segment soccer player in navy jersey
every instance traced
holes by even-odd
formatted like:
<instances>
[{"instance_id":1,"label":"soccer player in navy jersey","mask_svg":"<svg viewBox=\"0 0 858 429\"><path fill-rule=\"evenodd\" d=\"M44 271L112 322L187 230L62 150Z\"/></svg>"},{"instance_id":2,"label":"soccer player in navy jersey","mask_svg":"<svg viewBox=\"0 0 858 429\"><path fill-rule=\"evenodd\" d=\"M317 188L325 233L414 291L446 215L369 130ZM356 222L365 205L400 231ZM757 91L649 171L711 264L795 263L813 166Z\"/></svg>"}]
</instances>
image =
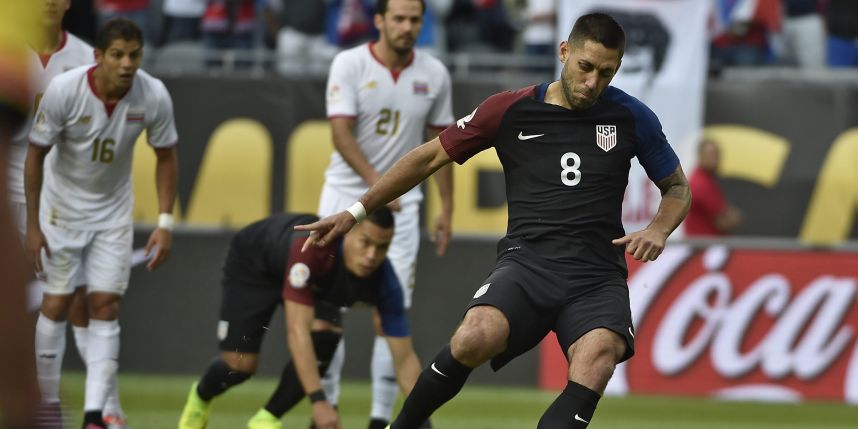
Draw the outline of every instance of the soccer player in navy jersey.
<instances>
[{"instance_id":1,"label":"soccer player in navy jersey","mask_svg":"<svg viewBox=\"0 0 858 429\"><path fill-rule=\"evenodd\" d=\"M248 379L255 372L262 339L275 309L282 303L285 308L287 340L292 360L284 369L278 387L268 402L248 423L249 429L276 429L281 427L281 417L307 394L312 402L313 424L320 429L342 429L336 410L327 400L320 379L330 362L342 334L342 309L360 302L376 307L380 316L382 330L391 350L397 380L404 393L409 393L420 373L420 364L413 348L406 317L403 293L397 276L386 254L394 235L394 216L388 208L381 207L343 238L331 241L325 246L301 252L307 234L295 233L294 225L315 221L317 217L310 215L278 214L252 224L239 231L231 243L224 267L222 307L218 326L221 354L210 365L199 381L193 385L179 422L178 429L202 429L206 426L213 398Z\"/></svg>"},{"instance_id":2,"label":"soccer player in navy jersey","mask_svg":"<svg viewBox=\"0 0 858 429\"><path fill-rule=\"evenodd\" d=\"M634 331L630 310L624 250L638 260L653 261L661 254L667 238L687 214L691 199L688 183L675 153L668 144L656 115L641 102L609 84L620 66L625 44L624 29L608 14L593 13L578 18L567 40L560 43L559 56L563 68L560 80L493 95L430 142L416 148L394 165L358 202L345 211L297 229L313 231L303 247L324 246L348 230L369 211L391 201L451 161L462 163L482 150L494 147L504 168L509 215L507 234L499 243L496 267L476 293L450 342L423 371L391 429L415 429L461 389L472 369L490 360L494 370L537 345L549 331L554 331L569 363L567 387L545 411L537 428L586 428L616 365L634 355ZM647 228L626 235L621 223L621 208L632 157L636 157L663 194L657 214Z\"/></svg>"}]
</instances>

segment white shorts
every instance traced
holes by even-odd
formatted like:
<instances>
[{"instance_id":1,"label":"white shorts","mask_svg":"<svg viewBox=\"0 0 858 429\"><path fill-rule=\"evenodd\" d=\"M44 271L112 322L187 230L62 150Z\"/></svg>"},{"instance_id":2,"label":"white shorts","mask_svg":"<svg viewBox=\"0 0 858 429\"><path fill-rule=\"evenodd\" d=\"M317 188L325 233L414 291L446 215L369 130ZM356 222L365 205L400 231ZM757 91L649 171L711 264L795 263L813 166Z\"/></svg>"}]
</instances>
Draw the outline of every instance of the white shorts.
<instances>
[{"instance_id":1,"label":"white shorts","mask_svg":"<svg viewBox=\"0 0 858 429\"><path fill-rule=\"evenodd\" d=\"M415 277L416 262L420 239L419 228L419 201L405 204L399 212L393 212L395 221L395 234L387 255L396 273L403 291L405 308L410 308ZM318 214L323 217L343 211L352 205L357 199L352 196L341 193L326 184L323 188L320 199Z\"/></svg>"},{"instance_id":2,"label":"white shorts","mask_svg":"<svg viewBox=\"0 0 858 429\"><path fill-rule=\"evenodd\" d=\"M94 231L69 229L43 224L42 229L51 252L51 258L43 257L45 274L44 293L54 295L67 295L73 293L82 279L87 287L87 292L104 292L122 295L127 289L130 273L133 238L133 224L111 229Z\"/></svg>"},{"instance_id":3,"label":"white shorts","mask_svg":"<svg viewBox=\"0 0 858 429\"><path fill-rule=\"evenodd\" d=\"M44 283L36 277L28 283L27 292L27 309L31 311L38 311L41 307ZM10 206L17 231L19 235L19 239L23 246L26 236L26 222L27 216L25 203L10 201ZM80 280L79 284L84 284Z\"/></svg>"}]
</instances>

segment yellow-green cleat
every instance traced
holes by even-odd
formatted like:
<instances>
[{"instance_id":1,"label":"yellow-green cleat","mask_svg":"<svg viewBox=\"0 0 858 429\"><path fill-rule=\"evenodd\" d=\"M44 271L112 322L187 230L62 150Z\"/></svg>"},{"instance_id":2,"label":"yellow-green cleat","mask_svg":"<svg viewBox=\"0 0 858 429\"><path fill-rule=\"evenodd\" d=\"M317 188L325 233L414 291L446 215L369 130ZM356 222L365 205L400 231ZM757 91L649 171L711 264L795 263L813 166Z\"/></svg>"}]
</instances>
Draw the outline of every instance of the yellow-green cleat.
<instances>
[{"instance_id":1,"label":"yellow-green cleat","mask_svg":"<svg viewBox=\"0 0 858 429\"><path fill-rule=\"evenodd\" d=\"M197 395L197 383L195 382L191 387L187 400L181 414L178 426L178 429L206 429L207 423L211 408L211 403L203 400Z\"/></svg>"},{"instance_id":2,"label":"yellow-green cleat","mask_svg":"<svg viewBox=\"0 0 858 429\"><path fill-rule=\"evenodd\" d=\"M282 429L282 424L281 420L262 407L248 422L247 427L249 429Z\"/></svg>"}]
</instances>

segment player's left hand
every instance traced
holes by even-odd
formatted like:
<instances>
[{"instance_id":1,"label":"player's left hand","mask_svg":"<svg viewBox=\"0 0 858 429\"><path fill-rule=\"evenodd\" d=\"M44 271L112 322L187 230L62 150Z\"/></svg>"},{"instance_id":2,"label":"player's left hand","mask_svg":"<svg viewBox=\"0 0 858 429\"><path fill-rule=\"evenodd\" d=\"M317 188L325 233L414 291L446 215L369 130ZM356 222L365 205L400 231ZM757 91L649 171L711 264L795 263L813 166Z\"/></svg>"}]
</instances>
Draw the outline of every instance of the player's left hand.
<instances>
[{"instance_id":1,"label":"player's left hand","mask_svg":"<svg viewBox=\"0 0 858 429\"><path fill-rule=\"evenodd\" d=\"M452 231L451 224L451 214L447 213L440 213L435 221L434 229L430 239L436 246L436 252L437 256L443 256L446 251Z\"/></svg>"},{"instance_id":2,"label":"player's left hand","mask_svg":"<svg viewBox=\"0 0 858 429\"><path fill-rule=\"evenodd\" d=\"M151 271L161 265L166 259L170 252L172 244L172 232L163 228L157 228L151 233L144 250L148 258L154 247L155 253L147 265L147 269Z\"/></svg>"},{"instance_id":3,"label":"player's left hand","mask_svg":"<svg viewBox=\"0 0 858 429\"><path fill-rule=\"evenodd\" d=\"M356 220L352 214L346 211L341 212L324 218L314 223L303 225L297 225L294 229L300 231L310 231L310 235L302 247L301 251L304 252L312 245L323 247L345 234L356 224Z\"/></svg>"},{"instance_id":4,"label":"player's left hand","mask_svg":"<svg viewBox=\"0 0 858 429\"><path fill-rule=\"evenodd\" d=\"M666 235L648 228L643 230L628 234L618 239L611 240L614 245L625 246L625 251L636 259L645 262L656 260L663 251L667 237Z\"/></svg>"}]
</instances>

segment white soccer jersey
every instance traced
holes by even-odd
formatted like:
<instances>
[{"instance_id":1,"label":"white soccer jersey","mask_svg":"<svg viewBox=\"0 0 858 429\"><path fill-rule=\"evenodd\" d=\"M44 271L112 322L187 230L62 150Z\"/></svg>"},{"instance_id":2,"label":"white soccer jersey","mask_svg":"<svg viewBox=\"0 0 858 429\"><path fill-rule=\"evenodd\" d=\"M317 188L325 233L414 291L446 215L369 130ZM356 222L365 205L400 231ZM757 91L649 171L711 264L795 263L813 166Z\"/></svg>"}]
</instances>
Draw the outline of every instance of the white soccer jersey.
<instances>
[{"instance_id":1,"label":"white soccer jersey","mask_svg":"<svg viewBox=\"0 0 858 429\"><path fill-rule=\"evenodd\" d=\"M336 56L331 65L326 94L327 117L350 117L356 119L355 135L360 148L370 164L378 171L383 173L408 152L424 142L424 131L426 126L445 128L453 122L451 95L451 83L448 71L441 62L425 52L415 51L412 61L398 73L392 72L375 57L371 47L372 42L342 52ZM335 151L325 174L327 185L333 186L342 193L350 194L356 199L366 192L367 186L363 180L348 164L339 153ZM423 196L418 186L401 197L401 203L419 201Z\"/></svg>"},{"instance_id":2,"label":"white soccer jersey","mask_svg":"<svg viewBox=\"0 0 858 429\"><path fill-rule=\"evenodd\" d=\"M130 224L133 201L131 171L134 144L141 133L146 129L149 144L156 148L166 148L178 143L170 95L161 81L140 70L136 74L129 92L115 105L109 107L96 94L92 76L95 66L83 66L57 76L50 84L41 101L30 136L30 143L42 146L55 146L47 158L41 198L40 222L78 230L102 230Z\"/></svg>"},{"instance_id":3,"label":"white soccer jersey","mask_svg":"<svg viewBox=\"0 0 858 429\"><path fill-rule=\"evenodd\" d=\"M36 111L36 105L52 79L56 76L64 72L83 65L95 63L93 48L89 45L68 32L63 32L63 38L57 50L48 57L44 58L34 51L30 51L30 60L31 80L34 86L35 97L32 111ZM29 122L14 139L9 151L8 168L8 191L10 201L25 204L25 200L23 171L28 142L28 135L33 122Z\"/></svg>"}]
</instances>

